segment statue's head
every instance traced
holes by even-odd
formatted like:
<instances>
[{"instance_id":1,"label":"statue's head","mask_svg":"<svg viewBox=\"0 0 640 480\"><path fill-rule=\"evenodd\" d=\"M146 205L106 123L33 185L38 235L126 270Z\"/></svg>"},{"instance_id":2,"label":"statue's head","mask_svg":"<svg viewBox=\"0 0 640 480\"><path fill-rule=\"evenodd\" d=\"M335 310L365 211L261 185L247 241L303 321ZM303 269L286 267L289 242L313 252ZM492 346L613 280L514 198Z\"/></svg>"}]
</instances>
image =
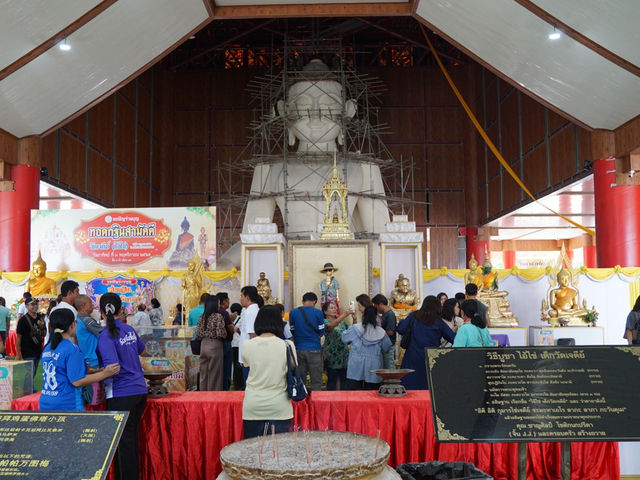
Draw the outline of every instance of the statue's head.
<instances>
[{"instance_id":1,"label":"statue's head","mask_svg":"<svg viewBox=\"0 0 640 480\"><path fill-rule=\"evenodd\" d=\"M265 278L265 272L260 272L259 274L259 278L260 280L264 280Z\"/></svg>"},{"instance_id":2,"label":"statue's head","mask_svg":"<svg viewBox=\"0 0 640 480\"><path fill-rule=\"evenodd\" d=\"M411 290L410 285L410 281L408 278L404 277L403 278L399 280L399 285L398 287L401 293L406 294Z\"/></svg>"},{"instance_id":3,"label":"statue's head","mask_svg":"<svg viewBox=\"0 0 640 480\"><path fill-rule=\"evenodd\" d=\"M399 288L400 281L405 278L403 274L401 273L400 273L395 281L395 288Z\"/></svg>"},{"instance_id":4,"label":"statue's head","mask_svg":"<svg viewBox=\"0 0 640 480\"><path fill-rule=\"evenodd\" d=\"M320 153L336 151L336 140L342 145L344 140L341 126L339 120L343 118L350 119L356 114L356 104L352 99L343 99L343 87L336 77L330 74L329 69L320 59L312 59L305 67L295 82L288 88L286 99L278 102L278 114L289 117L289 145L294 145L296 138L299 142L298 152Z\"/></svg>"},{"instance_id":5,"label":"statue's head","mask_svg":"<svg viewBox=\"0 0 640 480\"><path fill-rule=\"evenodd\" d=\"M33 262L32 267L33 272L36 277L42 277L45 275L46 269L46 264L42 258L41 256L41 252L39 251L37 259Z\"/></svg>"},{"instance_id":6,"label":"statue's head","mask_svg":"<svg viewBox=\"0 0 640 480\"><path fill-rule=\"evenodd\" d=\"M557 277L558 284L562 287L565 287L569 285L571 280L571 275L569 271L563 268L558 273L556 277Z\"/></svg>"},{"instance_id":7,"label":"statue's head","mask_svg":"<svg viewBox=\"0 0 640 480\"><path fill-rule=\"evenodd\" d=\"M188 262L188 270L189 272L193 272L194 271L196 266L196 262L194 260L190 260L192 261Z\"/></svg>"},{"instance_id":8,"label":"statue's head","mask_svg":"<svg viewBox=\"0 0 640 480\"><path fill-rule=\"evenodd\" d=\"M186 217L186 215L181 223L181 229L185 232L187 232L189 230L190 226L190 224Z\"/></svg>"},{"instance_id":9,"label":"statue's head","mask_svg":"<svg viewBox=\"0 0 640 480\"><path fill-rule=\"evenodd\" d=\"M478 267L478 263L473 253L472 252L471 258L469 261L469 269L473 271L476 271Z\"/></svg>"}]
</instances>

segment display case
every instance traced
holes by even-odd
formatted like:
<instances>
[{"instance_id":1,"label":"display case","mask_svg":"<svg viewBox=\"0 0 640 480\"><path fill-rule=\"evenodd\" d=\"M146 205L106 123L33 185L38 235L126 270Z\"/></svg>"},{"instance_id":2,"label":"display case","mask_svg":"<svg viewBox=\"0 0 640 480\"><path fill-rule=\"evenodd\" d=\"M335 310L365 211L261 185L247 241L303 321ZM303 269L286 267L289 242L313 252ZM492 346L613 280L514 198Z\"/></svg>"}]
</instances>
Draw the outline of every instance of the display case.
<instances>
[{"instance_id":1,"label":"display case","mask_svg":"<svg viewBox=\"0 0 640 480\"><path fill-rule=\"evenodd\" d=\"M33 393L33 362L29 360L2 360L0 363L0 409L9 411L12 401L23 396Z\"/></svg>"},{"instance_id":2,"label":"display case","mask_svg":"<svg viewBox=\"0 0 640 480\"><path fill-rule=\"evenodd\" d=\"M198 357L192 354L191 347L191 341L194 337L196 327L184 326L163 326L138 326L134 327L146 347L146 354L140 357L143 370L170 370L174 372L164 383L169 391L180 391L195 390L197 386L198 366Z\"/></svg>"}]
</instances>

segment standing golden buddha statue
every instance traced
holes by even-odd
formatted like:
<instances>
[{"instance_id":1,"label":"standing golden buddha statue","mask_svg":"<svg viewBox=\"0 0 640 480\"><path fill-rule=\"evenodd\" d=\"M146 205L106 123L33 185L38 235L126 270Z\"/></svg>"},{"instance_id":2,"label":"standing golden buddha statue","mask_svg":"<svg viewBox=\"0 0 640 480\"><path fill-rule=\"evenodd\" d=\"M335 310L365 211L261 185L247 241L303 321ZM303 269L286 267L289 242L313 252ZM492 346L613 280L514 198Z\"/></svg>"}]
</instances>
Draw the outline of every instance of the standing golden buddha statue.
<instances>
[{"instance_id":1,"label":"standing golden buddha statue","mask_svg":"<svg viewBox=\"0 0 640 480\"><path fill-rule=\"evenodd\" d=\"M57 296L56 287L56 282L52 279L46 277L46 264L42 258L39 250L37 259L33 262L30 274L30 278L27 282L25 291L30 292L34 297L45 296L54 298Z\"/></svg>"}]
</instances>

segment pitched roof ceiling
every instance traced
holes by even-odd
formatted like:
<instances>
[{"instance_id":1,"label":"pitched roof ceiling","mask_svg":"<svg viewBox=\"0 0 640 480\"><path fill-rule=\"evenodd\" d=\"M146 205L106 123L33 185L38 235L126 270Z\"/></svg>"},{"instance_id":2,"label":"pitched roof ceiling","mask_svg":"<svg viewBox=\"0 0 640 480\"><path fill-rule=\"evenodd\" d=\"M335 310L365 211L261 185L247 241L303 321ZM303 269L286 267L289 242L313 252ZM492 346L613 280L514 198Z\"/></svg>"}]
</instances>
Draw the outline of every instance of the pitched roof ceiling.
<instances>
[{"instance_id":1,"label":"pitched roof ceiling","mask_svg":"<svg viewBox=\"0 0 640 480\"><path fill-rule=\"evenodd\" d=\"M212 10L210 0L57 0L54 8L44 0L2 0L0 27L0 128L20 137L45 132L107 95L215 17L274 15L274 5L287 5L287 15L309 15L322 6L310 0L300 2L265 0L219 0ZM640 3L635 0L618 0L614 6L600 0L419 0L383 2L355 0L352 6L340 2L335 14L349 11L356 15L383 14L384 8L393 9L394 14L415 14L432 28L490 68L535 97L583 125L593 128L613 129L640 114L640 52L638 48L640 33L635 25L640 17ZM554 26L567 33L555 42L547 39ZM73 48L65 53L54 46L65 38ZM372 4L382 6L376 10L366 6Z\"/></svg>"}]
</instances>

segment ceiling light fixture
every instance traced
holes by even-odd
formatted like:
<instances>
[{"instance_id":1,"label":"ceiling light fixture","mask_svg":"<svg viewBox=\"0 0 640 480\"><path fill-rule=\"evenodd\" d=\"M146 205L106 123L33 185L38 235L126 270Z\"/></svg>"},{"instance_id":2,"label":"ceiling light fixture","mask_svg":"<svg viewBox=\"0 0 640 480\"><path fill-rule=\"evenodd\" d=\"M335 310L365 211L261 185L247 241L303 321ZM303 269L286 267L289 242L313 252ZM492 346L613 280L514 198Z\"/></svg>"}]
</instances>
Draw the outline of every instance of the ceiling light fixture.
<instances>
[{"instance_id":1,"label":"ceiling light fixture","mask_svg":"<svg viewBox=\"0 0 640 480\"><path fill-rule=\"evenodd\" d=\"M555 26L554 25L553 32L549 34L548 38L551 40L556 40L560 38L561 37L561 33L558 31L557 31Z\"/></svg>"},{"instance_id":2,"label":"ceiling light fixture","mask_svg":"<svg viewBox=\"0 0 640 480\"><path fill-rule=\"evenodd\" d=\"M67 39L65 38L59 45L59 49L63 51L67 51L71 50L71 46L67 43Z\"/></svg>"}]
</instances>

